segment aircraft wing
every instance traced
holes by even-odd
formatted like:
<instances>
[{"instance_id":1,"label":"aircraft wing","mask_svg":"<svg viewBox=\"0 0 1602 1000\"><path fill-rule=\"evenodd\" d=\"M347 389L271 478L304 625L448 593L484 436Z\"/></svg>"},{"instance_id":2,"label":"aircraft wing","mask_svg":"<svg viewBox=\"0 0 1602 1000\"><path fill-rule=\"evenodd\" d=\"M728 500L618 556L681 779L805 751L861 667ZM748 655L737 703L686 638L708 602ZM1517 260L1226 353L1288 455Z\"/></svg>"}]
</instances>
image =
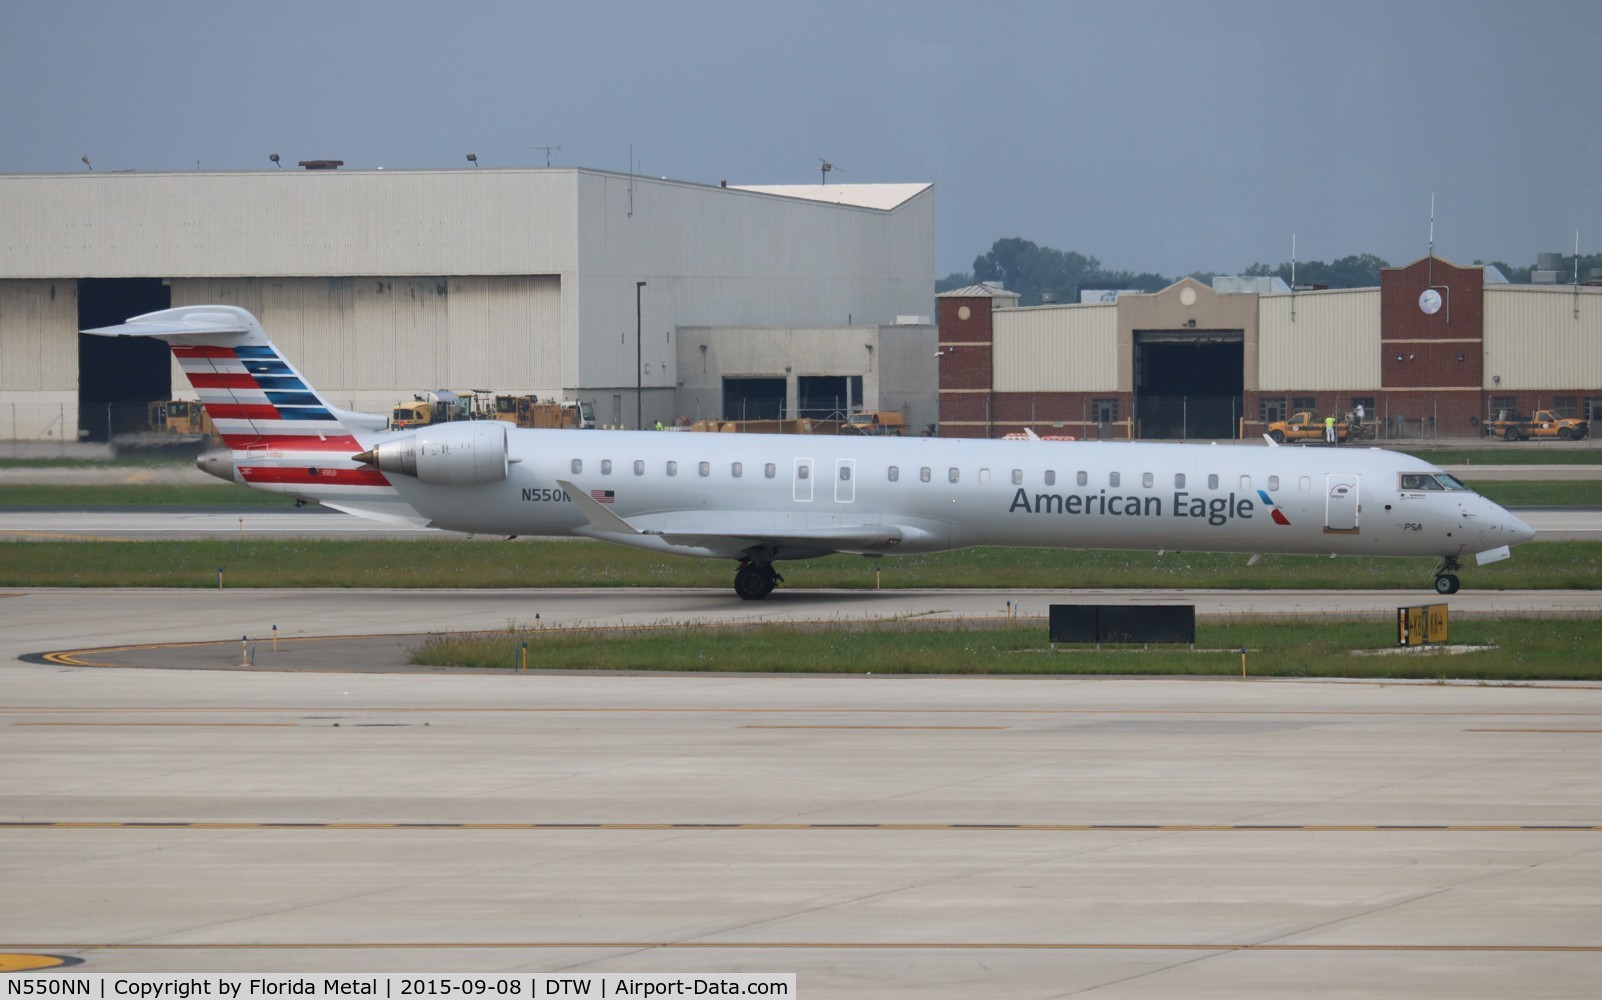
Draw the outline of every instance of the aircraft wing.
<instances>
[{"instance_id":1,"label":"aircraft wing","mask_svg":"<svg viewBox=\"0 0 1602 1000\"><path fill-rule=\"evenodd\" d=\"M737 557L749 549L765 547L817 552L876 553L893 547L907 537L908 531L893 525L857 526L842 525L817 528L776 528L758 525L740 526L738 514L720 516L718 527L664 531L644 529L632 524L570 482L557 479L558 484L589 521L594 533L624 543L652 541L651 547L680 548L700 554L711 552Z\"/></svg>"}]
</instances>

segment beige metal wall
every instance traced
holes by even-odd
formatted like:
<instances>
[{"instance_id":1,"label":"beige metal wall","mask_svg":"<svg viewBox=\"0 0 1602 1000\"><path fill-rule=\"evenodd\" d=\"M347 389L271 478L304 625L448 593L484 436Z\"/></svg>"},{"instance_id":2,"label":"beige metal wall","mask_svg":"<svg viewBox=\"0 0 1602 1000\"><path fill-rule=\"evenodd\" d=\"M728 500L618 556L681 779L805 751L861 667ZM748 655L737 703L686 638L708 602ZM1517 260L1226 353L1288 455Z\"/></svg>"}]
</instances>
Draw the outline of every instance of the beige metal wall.
<instances>
[{"instance_id":1,"label":"beige metal wall","mask_svg":"<svg viewBox=\"0 0 1602 1000\"><path fill-rule=\"evenodd\" d=\"M9 277L156 277L525 274L561 273L572 270L575 252L577 170L321 171L284 172L18 175L0 176L0 274Z\"/></svg>"},{"instance_id":2,"label":"beige metal wall","mask_svg":"<svg viewBox=\"0 0 1602 1000\"><path fill-rule=\"evenodd\" d=\"M1485 389L1507 392L1537 389L1602 389L1602 289L1585 287L1576 292L1572 287L1492 286L1485 288Z\"/></svg>"},{"instance_id":3,"label":"beige metal wall","mask_svg":"<svg viewBox=\"0 0 1602 1000\"><path fill-rule=\"evenodd\" d=\"M1380 296L1378 288L1259 296L1259 386L1264 392L1378 389L1381 385Z\"/></svg>"},{"instance_id":4,"label":"beige metal wall","mask_svg":"<svg viewBox=\"0 0 1602 1000\"><path fill-rule=\"evenodd\" d=\"M75 440L78 424L77 290L75 281L0 280L0 436L14 440Z\"/></svg>"},{"instance_id":5,"label":"beige metal wall","mask_svg":"<svg viewBox=\"0 0 1602 1000\"><path fill-rule=\"evenodd\" d=\"M173 306L219 303L237 304L255 314L279 348L336 405L379 413L425 389L487 389L561 396L560 347L561 284L555 276L496 277L216 279L176 280L172 283ZM175 369L175 392L187 383Z\"/></svg>"},{"instance_id":6,"label":"beige metal wall","mask_svg":"<svg viewBox=\"0 0 1602 1000\"><path fill-rule=\"evenodd\" d=\"M994 386L996 392L1084 392L1109 390L1118 384L1118 306L1113 303L1088 305L1049 306L996 310L993 315L993 356Z\"/></svg>"}]
</instances>

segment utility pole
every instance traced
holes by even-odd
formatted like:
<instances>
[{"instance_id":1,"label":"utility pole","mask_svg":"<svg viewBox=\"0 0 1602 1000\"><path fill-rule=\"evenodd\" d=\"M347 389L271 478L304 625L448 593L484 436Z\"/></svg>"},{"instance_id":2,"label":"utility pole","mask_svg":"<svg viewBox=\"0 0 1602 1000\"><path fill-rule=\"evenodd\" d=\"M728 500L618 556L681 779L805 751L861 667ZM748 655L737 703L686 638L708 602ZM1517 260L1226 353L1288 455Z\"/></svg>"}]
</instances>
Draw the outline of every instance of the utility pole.
<instances>
[{"instance_id":1,"label":"utility pole","mask_svg":"<svg viewBox=\"0 0 1602 1000\"><path fill-rule=\"evenodd\" d=\"M637 343L637 363L636 367L637 383L636 430L643 430L642 404L643 390L643 354L641 298L643 288L647 286L647 281L636 281Z\"/></svg>"}]
</instances>

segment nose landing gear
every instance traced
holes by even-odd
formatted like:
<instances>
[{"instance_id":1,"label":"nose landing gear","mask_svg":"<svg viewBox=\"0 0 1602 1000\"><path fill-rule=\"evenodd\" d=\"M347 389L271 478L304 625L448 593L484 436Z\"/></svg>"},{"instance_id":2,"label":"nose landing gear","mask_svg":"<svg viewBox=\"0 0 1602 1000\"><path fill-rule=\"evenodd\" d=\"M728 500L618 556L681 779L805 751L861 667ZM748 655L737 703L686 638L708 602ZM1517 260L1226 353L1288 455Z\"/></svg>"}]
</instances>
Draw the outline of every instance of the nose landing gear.
<instances>
[{"instance_id":1,"label":"nose landing gear","mask_svg":"<svg viewBox=\"0 0 1602 1000\"><path fill-rule=\"evenodd\" d=\"M759 600L768 596L783 578L775 571L770 563L755 563L748 559L742 559L735 576L734 589L737 595L744 600Z\"/></svg>"},{"instance_id":2,"label":"nose landing gear","mask_svg":"<svg viewBox=\"0 0 1602 1000\"><path fill-rule=\"evenodd\" d=\"M1447 556L1436 570L1434 582L1434 586L1437 593L1443 595L1456 594L1460 588L1460 581L1455 572L1461 567L1458 561L1454 556Z\"/></svg>"}]
</instances>

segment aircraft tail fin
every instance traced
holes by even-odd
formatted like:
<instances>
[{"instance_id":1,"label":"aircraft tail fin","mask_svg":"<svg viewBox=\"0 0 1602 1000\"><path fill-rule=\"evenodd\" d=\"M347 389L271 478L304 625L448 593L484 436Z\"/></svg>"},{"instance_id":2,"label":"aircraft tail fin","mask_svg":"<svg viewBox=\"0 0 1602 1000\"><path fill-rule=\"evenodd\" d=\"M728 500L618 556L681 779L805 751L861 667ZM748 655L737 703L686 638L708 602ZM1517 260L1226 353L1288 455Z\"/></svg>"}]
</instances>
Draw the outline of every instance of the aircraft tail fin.
<instances>
[{"instance_id":1,"label":"aircraft tail fin","mask_svg":"<svg viewBox=\"0 0 1602 1000\"><path fill-rule=\"evenodd\" d=\"M329 403L274 346L255 317L245 309L230 306L208 305L180 307L144 314L119 325L82 331L91 335L149 337L166 341L226 445L233 449L266 448L345 452L361 451L351 431L381 429L382 417L342 410Z\"/></svg>"}]
</instances>

